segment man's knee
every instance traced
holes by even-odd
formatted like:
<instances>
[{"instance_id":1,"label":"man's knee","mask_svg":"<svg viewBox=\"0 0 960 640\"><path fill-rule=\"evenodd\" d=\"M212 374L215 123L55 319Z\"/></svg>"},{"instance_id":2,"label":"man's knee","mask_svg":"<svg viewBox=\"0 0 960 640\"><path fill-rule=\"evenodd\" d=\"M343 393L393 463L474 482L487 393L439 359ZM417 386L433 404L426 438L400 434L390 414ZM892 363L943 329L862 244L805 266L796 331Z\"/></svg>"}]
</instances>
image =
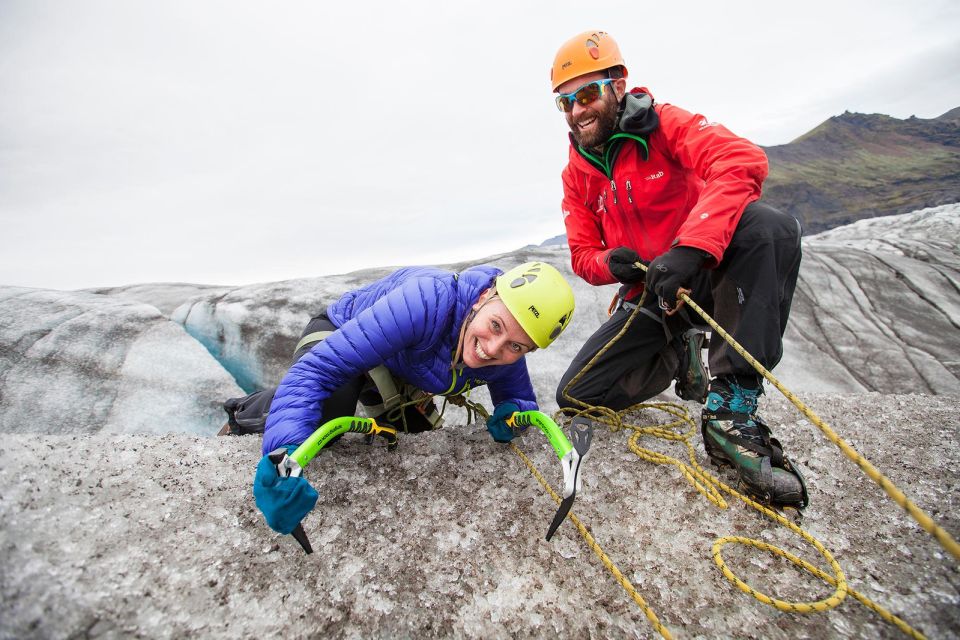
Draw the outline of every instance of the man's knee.
<instances>
[{"instance_id":1,"label":"man's knee","mask_svg":"<svg viewBox=\"0 0 960 640\"><path fill-rule=\"evenodd\" d=\"M559 408L581 408L585 405L592 406L601 406L617 410L622 410L634 404L645 401L667 389L676 376L679 360L672 345L667 345L654 357L648 360L637 360L633 368L618 375L613 373L602 365L597 365L575 384L570 386L571 381L580 371L571 369L563 376L557 390L556 399Z\"/></svg>"},{"instance_id":2,"label":"man's knee","mask_svg":"<svg viewBox=\"0 0 960 640\"><path fill-rule=\"evenodd\" d=\"M723 274L735 274L735 278L749 281L762 274L757 271L769 270L777 273L788 271L799 262L801 254L801 230L799 222L795 218L761 202L754 202L747 207L737 226L720 267L714 275Z\"/></svg>"},{"instance_id":3,"label":"man's knee","mask_svg":"<svg viewBox=\"0 0 960 640\"><path fill-rule=\"evenodd\" d=\"M794 217L760 201L755 201L747 206L743 213L731 240L731 246L751 246L760 243L790 241L798 246L802 231L799 221Z\"/></svg>"}]
</instances>

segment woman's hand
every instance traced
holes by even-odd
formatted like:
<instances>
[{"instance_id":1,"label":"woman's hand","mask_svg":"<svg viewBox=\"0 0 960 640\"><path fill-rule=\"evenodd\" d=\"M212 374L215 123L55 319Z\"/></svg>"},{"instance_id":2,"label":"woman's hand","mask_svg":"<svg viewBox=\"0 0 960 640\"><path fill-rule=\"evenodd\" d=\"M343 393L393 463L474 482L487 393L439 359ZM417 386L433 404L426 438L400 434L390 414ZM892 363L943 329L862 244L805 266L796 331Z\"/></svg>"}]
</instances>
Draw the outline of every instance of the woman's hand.
<instances>
[{"instance_id":1,"label":"woman's hand","mask_svg":"<svg viewBox=\"0 0 960 640\"><path fill-rule=\"evenodd\" d=\"M275 450L263 457L257 467L253 485L253 489L256 505L263 514L268 525L280 534L290 534L315 505L319 494L303 477L281 477L277 469L277 462L297 449L296 445L289 445Z\"/></svg>"},{"instance_id":2,"label":"woman's hand","mask_svg":"<svg viewBox=\"0 0 960 640\"><path fill-rule=\"evenodd\" d=\"M519 411L519 407L514 403L508 401L497 406L493 413L487 421L487 429L495 441L501 443L509 443L521 430L508 426L506 420Z\"/></svg>"}]
</instances>

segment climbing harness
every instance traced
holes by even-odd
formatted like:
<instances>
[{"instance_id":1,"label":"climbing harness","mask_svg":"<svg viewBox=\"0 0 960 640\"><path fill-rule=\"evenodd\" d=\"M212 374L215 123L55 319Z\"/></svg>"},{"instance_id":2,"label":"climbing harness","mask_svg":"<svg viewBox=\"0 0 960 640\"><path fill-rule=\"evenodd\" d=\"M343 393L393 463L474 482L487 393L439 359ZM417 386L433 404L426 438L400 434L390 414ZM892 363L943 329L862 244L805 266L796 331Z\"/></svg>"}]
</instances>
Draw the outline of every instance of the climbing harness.
<instances>
[{"instance_id":1,"label":"climbing harness","mask_svg":"<svg viewBox=\"0 0 960 640\"><path fill-rule=\"evenodd\" d=\"M624 326L568 383L562 391L564 398L582 408L560 410L554 415L558 422L571 414L576 418L587 416L607 426L615 432L627 427L633 431L628 446L639 458L655 463L675 465L698 492L720 508L728 508L721 491L742 501L774 521L796 533L816 548L830 567L831 574L790 553L764 542L738 536L726 536L715 541L712 550L713 559L725 577L743 591L780 610L795 613L826 611L839 605L849 594L911 637L920 638L924 636L884 608L849 587L842 569L827 549L809 533L776 511L735 490L707 472L697 463L694 446L689 440L698 430L686 407L672 403L639 403L618 412L605 407L589 405L569 395L568 391L628 329L642 308L642 299ZM835 590L829 597L815 602L789 602L776 599L759 592L736 576L727 566L721 555L722 546L733 543L748 545L786 559L829 584ZM789 400L898 504L903 508L956 559L960 559L960 545L927 515L788 390L704 311L681 289L677 296L705 320L740 355ZM643 598L604 552L572 511L568 516L603 564L640 607L655 630L665 638L673 637ZM639 439L646 435L683 443L688 448L689 464L639 446ZM676 418L666 425L643 427L624 422L625 415L644 409L660 410ZM561 502L529 459L514 445L514 450L555 501ZM680 435L673 428L687 424L690 430ZM641 263L635 263L640 268L646 269Z\"/></svg>"},{"instance_id":2,"label":"climbing harness","mask_svg":"<svg viewBox=\"0 0 960 640\"><path fill-rule=\"evenodd\" d=\"M381 364L366 372L367 383L360 395L359 401L366 415L390 424L401 424L405 433L414 430L408 427L408 413L404 410L412 406L420 415L416 421L426 424L428 428L416 428L417 431L440 429L443 423L442 417L443 411L437 411L432 395L394 377L387 367ZM332 335L334 331L317 331L303 336L294 349L295 354L305 347L312 347Z\"/></svg>"}]
</instances>

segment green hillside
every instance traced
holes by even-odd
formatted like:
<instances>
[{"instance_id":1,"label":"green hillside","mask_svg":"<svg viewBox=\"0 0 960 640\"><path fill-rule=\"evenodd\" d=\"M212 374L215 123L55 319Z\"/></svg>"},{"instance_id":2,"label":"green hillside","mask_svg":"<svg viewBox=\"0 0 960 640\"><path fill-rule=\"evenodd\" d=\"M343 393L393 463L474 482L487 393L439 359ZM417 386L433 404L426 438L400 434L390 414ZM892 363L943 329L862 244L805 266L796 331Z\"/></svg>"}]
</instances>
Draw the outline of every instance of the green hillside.
<instances>
[{"instance_id":1,"label":"green hillside","mask_svg":"<svg viewBox=\"0 0 960 640\"><path fill-rule=\"evenodd\" d=\"M764 185L764 200L799 217L808 233L814 233L863 218L903 213L930 206L960 202L960 107L934 119L909 118L902 120L883 115L847 113L831 118L789 144L765 148L770 161L770 175Z\"/></svg>"}]
</instances>

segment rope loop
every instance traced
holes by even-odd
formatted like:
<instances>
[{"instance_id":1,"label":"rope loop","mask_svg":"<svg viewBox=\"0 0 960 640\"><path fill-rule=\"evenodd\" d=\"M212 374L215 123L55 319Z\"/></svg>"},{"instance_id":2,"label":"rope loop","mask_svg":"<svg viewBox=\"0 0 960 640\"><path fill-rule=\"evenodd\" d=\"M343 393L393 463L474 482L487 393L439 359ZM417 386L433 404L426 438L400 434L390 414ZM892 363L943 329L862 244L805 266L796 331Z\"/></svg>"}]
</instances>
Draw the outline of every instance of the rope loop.
<instances>
[{"instance_id":1,"label":"rope loop","mask_svg":"<svg viewBox=\"0 0 960 640\"><path fill-rule=\"evenodd\" d=\"M849 594L914 639L925 637L904 621L848 586L844 572L827 548L799 526L776 511L737 491L703 469L696 460L696 452L691 440L698 428L685 406L669 402L640 403L619 411L583 402L569 395L569 391L626 332L638 316L646 297L646 290L621 330L563 387L563 398L573 405L556 411L554 418L559 425L566 418L584 416L606 426L614 433L630 429L628 448L641 459L652 463L675 466L692 486L718 508L725 509L728 505L721 492L737 499L795 533L817 550L831 569L828 573L793 554L762 541L736 536L720 537L712 546L713 559L726 579L761 602L790 613L810 613L827 611L839 605ZM730 570L720 552L725 544L744 544L783 558L812 574L835 589L828 598L812 602L791 602L777 599L757 591ZM780 391L832 442L903 508L956 559L960 560L960 545L878 471L788 390L687 295L681 291L678 297L695 311L740 355ZM571 510L568 516L607 569L641 608L656 631L666 638L671 637L668 629L660 623L655 613L599 546L587 529ZM639 441L646 436L683 444L687 449L689 464L641 446ZM641 426L627 422L626 415L644 410L662 411L674 419L664 424ZM549 486L534 465L514 444L510 445L558 505L561 499ZM685 425L690 426L687 431L679 432Z\"/></svg>"}]
</instances>

